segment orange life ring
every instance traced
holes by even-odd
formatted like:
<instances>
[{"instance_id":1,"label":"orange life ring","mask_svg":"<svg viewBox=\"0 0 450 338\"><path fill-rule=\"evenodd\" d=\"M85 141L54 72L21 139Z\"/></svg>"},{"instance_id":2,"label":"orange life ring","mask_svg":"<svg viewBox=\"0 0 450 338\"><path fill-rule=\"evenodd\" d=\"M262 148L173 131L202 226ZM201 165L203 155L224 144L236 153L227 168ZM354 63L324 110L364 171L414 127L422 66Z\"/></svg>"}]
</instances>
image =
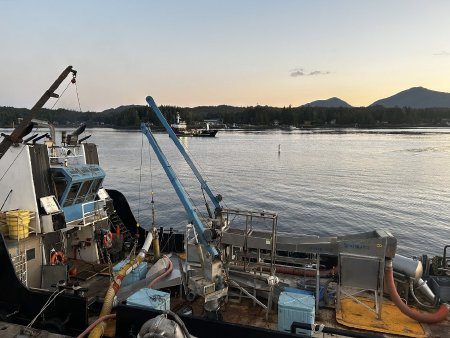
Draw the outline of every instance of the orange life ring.
<instances>
[{"instance_id":1,"label":"orange life ring","mask_svg":"<svg viewBox=\"0 0 450 338\"><path fill-rule=\"evenodd\" d=\"M110 248L112 245L112 238L113 236L111 231L106 231L108 232L103 235L103 246L106 248Z\"/></svg>"},{"instance_id":2,"label":"orange life ring","mask_svg":"<svg viewBox=\"0 0 450 338\"><path fill-rule=\"evenodd\" d=\"M60 251L53 250L51 251L50 260L50 264L53 265L59 264L63 264L65 260L65 258L64 254Z\"/></svg>"}]
</instances>

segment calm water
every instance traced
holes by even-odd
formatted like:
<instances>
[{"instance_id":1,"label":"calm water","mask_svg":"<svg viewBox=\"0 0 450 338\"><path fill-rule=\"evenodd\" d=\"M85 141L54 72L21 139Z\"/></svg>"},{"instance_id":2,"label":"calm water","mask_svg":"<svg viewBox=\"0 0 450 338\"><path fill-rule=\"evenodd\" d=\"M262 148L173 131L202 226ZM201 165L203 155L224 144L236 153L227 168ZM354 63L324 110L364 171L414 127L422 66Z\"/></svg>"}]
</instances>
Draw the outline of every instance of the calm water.
<instances>
[{"instance_id":1,"label":"calm water","mask_svg":"<svg viewBox=\"0 0 450 338\"><path fill-rule=\"evenodd\" d=\"M410 131L386 130L334 132L321 131L308 133L303 131L281 132L220 132L216 138L183 138L183 143L196 161L214 193L223 194L225 206L231 208L273 211L279 213L279 231L324 235L345 234L381 228L389 229L398 239L398 252L411 255L425 253L442 254L443 246L450 243L450 130L423 129ZM151 223L150 192L154 191L157 225L182 229L186 222L185 212L146 139L140 132L125 132L106 129L92 130L92 140L98 144L101 164L108 174L104 186L117 188L125 194L141 224L146 227ZM195 178L167 135L157 133L156 138L199 210L204 211L202 193Z\"/></svg>"},{"instance_id":2,"label":"calm water","mask_svg":"<svg viewBox=\"0 0 450 338\"><path fill-rule=\"evenodd\" d=\"M284 132L220 132L216 138L183 138L183 143L195 160L214 193L220 193L224 198L224 206L231 208L273 211L279 214L279 230L292 233L325 235L346 234L382 228L389 229L398 239L398 252L409 255L418 255L423 253L442 254L443 246L450 243L450 129L419 129L413 130L352 130L344 132L319 131L311 132L298 131ZM151 224L150 195L154 192L157 225L182 229L187 220L182 206L147 141L139 131L118 131L110 129L96 129L86 131L93 136L89 140L98 144L100 161L107 174L104 187L120 190L128 199L137 219L145 228ZM198 209L205 212L201 190L191 171L166 134L157 134L156 138Z\"/></svg>"}]
</instances>

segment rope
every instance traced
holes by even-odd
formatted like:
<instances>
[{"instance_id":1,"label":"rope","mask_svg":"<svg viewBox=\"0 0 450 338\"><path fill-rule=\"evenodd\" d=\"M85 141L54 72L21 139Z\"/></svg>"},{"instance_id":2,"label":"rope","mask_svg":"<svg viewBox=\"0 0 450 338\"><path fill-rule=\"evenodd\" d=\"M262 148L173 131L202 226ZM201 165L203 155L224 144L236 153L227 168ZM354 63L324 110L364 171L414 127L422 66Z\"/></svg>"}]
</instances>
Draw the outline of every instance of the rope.
<instances>
[{"instance_id":1,"label":"rope","mask_svg":"<svg viewBox=\"0 0 450 338\"><path fill-rule=\"evenodd\" d=\"M142 173L143 155L143 139L144 135L145 134L141 133L141 150L140 159L139 178L138 197L138 218L138 223L140 223L140 218L141 200L141 191Z\"/></svg>"},{"instance_id":2,"label":"rope","mask_svg":"<svg viewBox=\"0 0 450 338\"><path fill-rule=\"evenodd\" d=\"M150 152L150 147L148 147L149 157L150 176L150 180L151 198L152 216L152 228L154 228L156 224L155 217L154 199L153 180L152 160L151 151Z\"/></svg>"},{"instance_id":3,"label":"rope","mask_svg":"<svg viewBox=\"0 0 450 338\"><path fill-rule=\"evenodd\" d=\"M211 181L206 173L206 172L200 164L189 150L189 149L185 147L185 149L189 154L192 160L200 169L200 170L203 174L203 176L207 179L204 181L208 182L207 184L211 186L212 186L213 190L218 193L220 194L220 192L217 188L217 187L212 184L211 185ZM221 203L227 208L229 208L228 207L224 201L222 199Z\"/></svg>"},{"instance_id":4,"label":"rope","mask_svg":"<svg viewBox=\"0 0 450 338\"><path fill-rule=\"evenodd\" d=\"M30 328L34 323L37 319L45 310L56 298L59 295L65 291L65 289L60 290L62 291L55 290L51 296L49 298L40 311L34 318L27 326L27 328Z\"/></svg>"},{"instance_id":5,"label":"rope","mask_svg":"<svg viewBox=\"0 0 450 338\"><path fill-rule=\"evenodd\" d=\"M78 91L77 83L75 80L75 85L77 98L80 112L82 112L81 106L80 103Z\"/></svg>"},{"instance_id":6,"label":"rope","mask_svg":"<svg viewBox=\"0 0 450 338\"><path fill-rule=\"evenodd\" d=\"M59 96L53 105L50 109L53 109L55 106L59 101L61 99L65 92L68 88L71 83L71 82L70 80L66 87L63 91Z\"/></svg>"},{"instance_id":7,"label":"rope","mask_svg":"<svg viewBox=\"0 0 450 338\"><path fill-rule=\"evenodd\" d=\"M22 147L22 148L18 154L16 156L12 162L6 170L0 179L0 183L2 180L5 176L9 170L15 162L21 153L25 148L26 147Z\"/></svg>"}]
</instances>

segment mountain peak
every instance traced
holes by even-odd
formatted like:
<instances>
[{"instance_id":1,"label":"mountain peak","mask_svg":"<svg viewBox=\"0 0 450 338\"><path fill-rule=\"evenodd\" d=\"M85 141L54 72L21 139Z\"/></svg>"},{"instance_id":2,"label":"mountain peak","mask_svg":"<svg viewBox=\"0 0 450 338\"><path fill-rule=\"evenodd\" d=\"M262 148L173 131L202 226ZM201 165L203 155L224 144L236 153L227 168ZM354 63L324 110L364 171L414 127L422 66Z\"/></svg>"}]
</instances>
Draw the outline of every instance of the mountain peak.
<instances>
[{"instance_id":1,"label":"mountain peak","mask_svg":"<svg viewBox=\"0 0 450 338\"><path fill-rule=\"evenodd\" d=\"M450 108L450 93L431 90L420 86L407 89L389 97L375 101L371 106L375 106L378 105L386 107L400 107L423 108Z\"/></svg>"},{"instance_id":2,"label":"mountain peak","mask_svg":"<svg viewBox=\"0 0 450 338\"><path fill-rule=\"evenodd\" d=\"M324 100L319 100L313 101L304 105L304 106L319 107L325 107L329 108L334 107L352 107L348 103L336 97L334 97Z\"/></svg>"}]
</instances>

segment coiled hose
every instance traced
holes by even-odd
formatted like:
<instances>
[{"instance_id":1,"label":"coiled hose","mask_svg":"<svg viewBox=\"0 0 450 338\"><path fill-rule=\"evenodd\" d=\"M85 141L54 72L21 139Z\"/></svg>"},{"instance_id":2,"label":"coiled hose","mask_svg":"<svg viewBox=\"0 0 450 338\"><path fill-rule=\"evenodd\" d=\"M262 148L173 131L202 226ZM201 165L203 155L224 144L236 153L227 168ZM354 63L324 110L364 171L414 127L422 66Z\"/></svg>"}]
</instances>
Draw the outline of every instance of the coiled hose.
<instances>
[{"instance_id":1,"label":"coiled hose","mask_svg":"<svg viewBox=\"0 0 450 338\"><path fill-rule=\"evenodd\" d=\"M384 278L385 278L385 283L388 289L391 299L401 311L403 313L409 317L419 322L424 323L437 323L442 321L446 319L448 315L449 311L448 307L443 303L436 312L432 313L424 312L420 312L409 307L402 301L396 289L394 280L392 262L391 260L386 262Z\"/></svg>"}]
</instances>

